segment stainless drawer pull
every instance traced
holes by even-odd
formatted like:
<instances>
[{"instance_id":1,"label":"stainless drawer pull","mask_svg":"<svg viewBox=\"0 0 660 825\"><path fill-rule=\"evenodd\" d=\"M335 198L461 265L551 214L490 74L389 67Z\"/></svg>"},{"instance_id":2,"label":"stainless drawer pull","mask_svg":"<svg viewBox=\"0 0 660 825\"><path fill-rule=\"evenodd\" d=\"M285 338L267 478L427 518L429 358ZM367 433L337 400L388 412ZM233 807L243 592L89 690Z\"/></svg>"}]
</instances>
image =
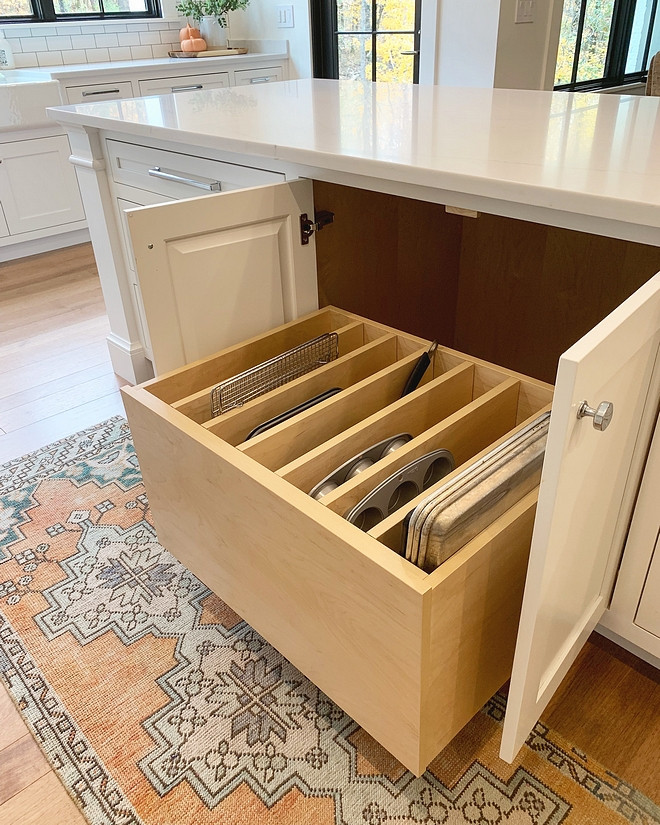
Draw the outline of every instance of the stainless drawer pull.
<instances>
[{"instance_id":1,"label":"stainless drawer pull","mask_svg":"<svg viewBox=\"0 0 660 825\"><path fill-rule=\"evenodd\" d=\"M120 88L111 88L113 89L108 89L89 91L82 91L82 95L83 97L99 95L106 94L120 94Z\"/></svg>"},{"instance_id":2,"label":"stainless drawer pull","mask_svg":"<svg viewBox=\"0 0 660 825\"><path fill-rule=\"evenodd\" d=\"M250 78L250 84L253 84L269 82L270 78L269 76L264 76L260 77Z\"/></svg>"},{"instance_id":3,"label":"stainless drawer pull","mask_svg":"<svg viewBox=\"0 0 660 825\"><path fill-rule=\"evenodd\" d=\"M600 403L596 409L592 408L585 399L579 406L577 412L577 418L590 417L593 419L593 427L598 430L603 432L608 427L612 419L614 410L614 406L612 402L604 401Z\"/></svg>"},{"instance_id":4,"label":"stainless drawer pull","mask_svg":"<svg viewBox=\"0 0 660 825\"><path fill-rule=\"evenodd\" d=\"M189 85L185 86L171 87L171 92L174 93L181 91L192 90L199 90L203 89L203 84L198 84L196 85Z\"/></svg>"},{"instance_id":5,"label":"stainless drawer pull","mask_svg":"<svg viewBox=\"0 0 660 825\"><path fill-rule=\"evenodd\" d=\"M221 184L219 181L210 179L198 179L185 177L174 173L161 170L159 166L148 169L148 174L151 176L191 186L209 191L221 191Z\"/></svg>"}]
</instances>

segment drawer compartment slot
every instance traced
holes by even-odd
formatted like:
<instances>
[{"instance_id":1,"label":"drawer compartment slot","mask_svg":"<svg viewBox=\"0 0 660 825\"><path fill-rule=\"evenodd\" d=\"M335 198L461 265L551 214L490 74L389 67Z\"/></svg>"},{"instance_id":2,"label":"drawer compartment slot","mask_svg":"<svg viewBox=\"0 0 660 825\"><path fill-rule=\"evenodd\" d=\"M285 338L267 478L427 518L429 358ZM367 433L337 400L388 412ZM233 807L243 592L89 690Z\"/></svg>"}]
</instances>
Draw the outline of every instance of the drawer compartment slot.
<instances>
[{"instance_id":1,"label":"drawer compartment slot","mask_svg":"<svg viewBox=\"0 0 660 825\"><path fill-rule=\"evenodd\" d=\"M410 462L435 450L448 449L453 455L457 466L464 463L515 427L519 388L519 383L514 379L507 380L452 414L425 429L411 441L323 498L321 503L343 516L378 485L394 472Z\"/></svg>"}]
</instances>

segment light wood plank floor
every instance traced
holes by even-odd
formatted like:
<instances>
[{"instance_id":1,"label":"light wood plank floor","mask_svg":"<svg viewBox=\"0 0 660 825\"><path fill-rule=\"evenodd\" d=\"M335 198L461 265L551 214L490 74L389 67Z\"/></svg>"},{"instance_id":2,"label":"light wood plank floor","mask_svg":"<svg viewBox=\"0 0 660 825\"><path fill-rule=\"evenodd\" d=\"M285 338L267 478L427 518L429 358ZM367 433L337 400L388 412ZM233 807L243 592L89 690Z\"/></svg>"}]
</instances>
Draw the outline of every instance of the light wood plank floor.
<instances>
[{"instance_id":1,"label":"light wood plank floor","mask_svg":"<svg viewBox=\"0 0 660 825\"><path fill-rule=\"evenodd\" d=\"M113 374L105 338L109 329L98 277L90 243L0 264L0 464L117 414L123 414L123 407L118 389L123 382Z\"/></svg>"},{"instance_id":2,"label":"light wood plank floor","mask_svg":"<svg viewBox=\"0 0 660 825\"><path fill-rule=\"evenodd\" d=\"M121 382L112 373L104 339L108 328L90 247L86 245L0 265L0 426L7 432L0 436L0 463L123 411L117 388ZM560 687L543 719L572 743L656 801L660 803L660 769L657 756L660 750L660 672L595 633ZM48 765L4 688L0 686L0 825L83 825L85 821Z\"/></svg>"}]
</instances>

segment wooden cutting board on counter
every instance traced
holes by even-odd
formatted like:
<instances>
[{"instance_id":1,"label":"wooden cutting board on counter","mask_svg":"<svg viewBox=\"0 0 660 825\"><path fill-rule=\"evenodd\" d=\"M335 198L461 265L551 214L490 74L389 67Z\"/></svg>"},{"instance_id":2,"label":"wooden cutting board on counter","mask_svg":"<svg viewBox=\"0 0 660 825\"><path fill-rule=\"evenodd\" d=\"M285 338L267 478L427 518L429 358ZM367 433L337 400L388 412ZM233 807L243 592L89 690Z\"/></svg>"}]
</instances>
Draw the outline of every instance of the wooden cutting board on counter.
<instances>
[{"instance_id":1,"label":"wooden cutting board on counter","mask_svg":"<svg viewBox=\"0 0 660 825\"><path fill-rule=\"evenodd\" d=\"M246 54L249 50L246 48L227 48L223 49L214 49L197 52L171 51L168 52L169 57L174 58L189 58L210 57Z\"/></svg>"}]
</instances>

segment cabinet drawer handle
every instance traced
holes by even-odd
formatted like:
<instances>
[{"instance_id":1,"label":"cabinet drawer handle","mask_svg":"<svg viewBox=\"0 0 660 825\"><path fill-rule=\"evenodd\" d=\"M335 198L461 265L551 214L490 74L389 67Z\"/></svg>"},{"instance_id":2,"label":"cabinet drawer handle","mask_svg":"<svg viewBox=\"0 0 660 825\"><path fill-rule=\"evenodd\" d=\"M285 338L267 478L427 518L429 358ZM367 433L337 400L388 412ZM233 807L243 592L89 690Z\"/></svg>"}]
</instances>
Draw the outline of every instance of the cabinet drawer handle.
<instances>
[{"instance_id":1,"label":"cabinet drawer handle","mask_svg":"<svg viewBox=\"0 0 660 825\"><path fill-rule=\"evenodd\" d=\"M92 96L106 94L120 94L120 88L114 88L112 89L108 89L89 91L86 90L82 91L82 97Z\"/></svg>"},{"instance_id":2,"label":"cabinet drawer handle","mask_svg":"<svg viewBox=\"0 0 660 825\"><path fill-rule=\"evenodd\" d=\"M163 170L159 167L153 167L148 170L149 175L155 177L191 186L209 191L221 191L221 184L219 181L210 179L198 179L181 176L177 174Z\"/></svg>"},{"instance_id":3,"label":"cabinet drawer handle","mask_svg":"<svg viewBox=\"0 0 660 825\"><path fill-rule=\"evenodd\" d=\"M585 399L579 406L577 412L577 418L590 417L593 419L593 427L600 431L604 431L610 425L614 411L614 406L612 402L604 401L600 403L596 409L592 408Z\"/></svg>"},{"instance_id":4,"label":"cabinet drawer handle","mask_svg":"<svg viewBox=\"0 0 660 825\"><path fill-rule=\"evenodd\" d=\"M262 83L269 82L270 78L269 76L264 76L260 77L250 78L250 84Z\"/></svg>"},{"instance_id":5,"label":"cabinet drawer handle","mask_svg":"<svg viewBox=\"0 0 660 825\"><path fill-rule=\"evenodd\" d=\"M196 85L189 85L185 86L171 87L171 92L174 93L181 91L192 90L199 90L203 89L203 84L198 84Z\"/></svg>"}]
</instances>

